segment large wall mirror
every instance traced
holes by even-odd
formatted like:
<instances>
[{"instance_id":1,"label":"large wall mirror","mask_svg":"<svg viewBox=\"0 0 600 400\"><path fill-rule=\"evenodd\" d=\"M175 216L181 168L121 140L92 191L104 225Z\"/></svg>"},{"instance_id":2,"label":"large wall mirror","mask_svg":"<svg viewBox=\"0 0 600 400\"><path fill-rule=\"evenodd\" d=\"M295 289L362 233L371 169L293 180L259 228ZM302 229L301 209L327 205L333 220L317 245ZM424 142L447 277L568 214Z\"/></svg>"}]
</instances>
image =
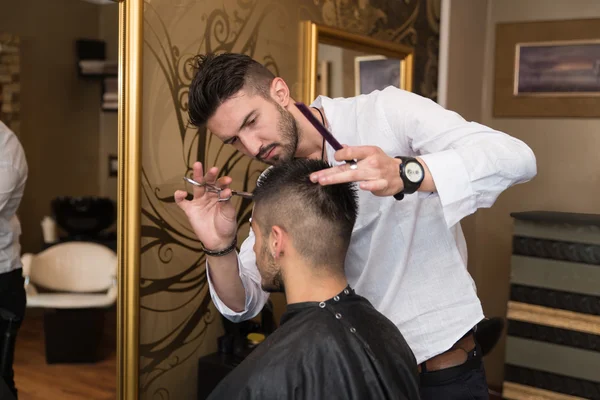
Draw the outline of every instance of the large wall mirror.
<instances>
[{"instance_id":1,"label":"large wall mirror","mask_svg":"<svg viewBox=\"0 0 600 400\"><path fill-rule=\"evenodd\" d=\"M302 21L300 25L300 56L299 80L302 84L300 94L303 102L310 102L320 94L333 98L338 97L350 97L383 89L390 85L412 92L414 50L411 47L391 42L379 40L308 21Z\"/></svg>"}]
</instances>

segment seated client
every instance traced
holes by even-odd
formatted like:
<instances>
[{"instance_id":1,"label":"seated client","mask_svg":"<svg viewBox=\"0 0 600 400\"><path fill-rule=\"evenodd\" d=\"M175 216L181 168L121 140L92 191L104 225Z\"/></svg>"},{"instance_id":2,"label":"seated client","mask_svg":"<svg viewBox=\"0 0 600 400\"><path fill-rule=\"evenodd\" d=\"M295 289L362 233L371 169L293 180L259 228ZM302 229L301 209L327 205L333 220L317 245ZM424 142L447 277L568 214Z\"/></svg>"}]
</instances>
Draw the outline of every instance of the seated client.
<instances>
[{"instance_id":1,"label":"seated client","mask_svg":"<svg viewBox=\"0 0 600 400\"><path fill-rule=\"evenodd\" d=\"M297 399L316 400L419 399L417 364L413 354L396 326L349 286L344 271L344 264L358 210L356 189L350 184L323 186L309 182L309 175L330 166L323 161L300 159L270 168L263 174L254 193L255 204L251 224L251 234L255 235L254 251L264 290L272 292L285 291L287 308L281 319L280 327L261 344L215 388L209 399Z\"/></svg>"}]
</instances>

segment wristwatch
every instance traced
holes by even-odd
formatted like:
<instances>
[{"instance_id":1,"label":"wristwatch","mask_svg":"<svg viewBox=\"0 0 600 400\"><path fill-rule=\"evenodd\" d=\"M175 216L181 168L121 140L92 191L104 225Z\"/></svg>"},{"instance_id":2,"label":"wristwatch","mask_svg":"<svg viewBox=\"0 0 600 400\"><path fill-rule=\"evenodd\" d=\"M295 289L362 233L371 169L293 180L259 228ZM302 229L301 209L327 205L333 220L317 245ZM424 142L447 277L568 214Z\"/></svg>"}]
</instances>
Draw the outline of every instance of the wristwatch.
<instances>
[{"instance_id":1,"label":"wristwatch","mask_svg":"<svg viewBox=\"0 0 600 400\"><path fill-rule=\"evenodd\" d=\"M393 196L398 200L402 200L405 194L411 194L417 191L424 179L425 173L424 169L420 162L416 158L408 157L394 157L401 160L402 162L399 167L399 173L404 185L403 190Z\"/></svg>"}]
</instances>

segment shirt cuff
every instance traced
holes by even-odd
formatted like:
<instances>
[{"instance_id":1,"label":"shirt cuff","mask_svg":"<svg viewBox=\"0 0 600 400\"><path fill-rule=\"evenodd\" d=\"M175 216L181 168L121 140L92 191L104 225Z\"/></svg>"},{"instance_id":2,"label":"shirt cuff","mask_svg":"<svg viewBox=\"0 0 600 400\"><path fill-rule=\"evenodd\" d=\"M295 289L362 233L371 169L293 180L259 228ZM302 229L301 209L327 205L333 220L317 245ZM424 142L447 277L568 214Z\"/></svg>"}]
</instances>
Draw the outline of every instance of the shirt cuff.
<instances>
[{"instance_id":1,"label":"shirt cuff","mask_svg":"<svg viewBox=\"0 0 600 400\"><path fill-rule=\"evenodd\" d=\"M237 322L243 320L244 315L247 313L248 305L248 295L247 297L248 290L245 285L245 281L241 275L241 268L238 267L238 273L244 287L246 295L246 299L245 310L238 312L234 311L227 306L219 297L217 293L214 288L211 278L210 279L209 264L206 260L206 275L209 286L210 295L218 311L226 317L233 322ZM236 254L238 261L238 266L241 265L241 261L239 255L236 250Z\"/></svg>"},{"instance_id":2,"label":"shirt cuff","mask_svg":"<svg viewBox=\"0 0 600 400\"><path fill-rule=\"evenodd\" d=\"M436 187L437 195L439 196L442 207L445 220L448 228L453 226L467 216L476 211L476 197L472 187L469 174L464 165L462 159L455 150L450 149L444 151L418 156L427 166L430 172Z\"/></svg>"}]
</instances>

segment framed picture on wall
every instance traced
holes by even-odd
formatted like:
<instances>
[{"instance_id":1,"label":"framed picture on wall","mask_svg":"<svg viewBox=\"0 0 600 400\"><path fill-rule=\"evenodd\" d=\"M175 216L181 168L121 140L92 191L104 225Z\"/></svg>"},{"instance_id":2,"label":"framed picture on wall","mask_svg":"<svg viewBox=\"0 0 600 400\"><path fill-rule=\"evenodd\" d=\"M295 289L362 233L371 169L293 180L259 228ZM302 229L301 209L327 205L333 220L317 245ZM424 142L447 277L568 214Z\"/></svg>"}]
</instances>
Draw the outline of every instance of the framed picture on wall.
<instances>
[{"instance_id":1,"label":"framed picture on wall","mask_svg":"<svg viewBox=\"0 0 600 400\"><path fill-rule=\"evenodd\" d=\"M372 93L375 90L381 90L389 86L394 86L402 89L402 73L403 65L402 60L390 58L379 55L371 55L367 56L361 56L355 57L355 91L356 95Z\"/></svg>"},{"instance_id":2,"label":"framed picture on wall","mask_svg":"<svg viewBox=\"0 0 600 400\"><path fill-rule=\"evenodd\" d=\"M494 117L600 117L600 19L588 19L499 24L496 30L496 38L494 112Z\"/></svg>"},{"instance_id":3,"label":"framed picture on wall","mask_svg":"<svg viewBox=\"0 0 600 400\"><path fill-rule=\"evenodd\" d=\"M518 96L600 96L600 40L588 40L586 41L572 41L528 43L518 44L516 48L516 65L514 87L514 94Z\"/></svg>"}]
</instances>

